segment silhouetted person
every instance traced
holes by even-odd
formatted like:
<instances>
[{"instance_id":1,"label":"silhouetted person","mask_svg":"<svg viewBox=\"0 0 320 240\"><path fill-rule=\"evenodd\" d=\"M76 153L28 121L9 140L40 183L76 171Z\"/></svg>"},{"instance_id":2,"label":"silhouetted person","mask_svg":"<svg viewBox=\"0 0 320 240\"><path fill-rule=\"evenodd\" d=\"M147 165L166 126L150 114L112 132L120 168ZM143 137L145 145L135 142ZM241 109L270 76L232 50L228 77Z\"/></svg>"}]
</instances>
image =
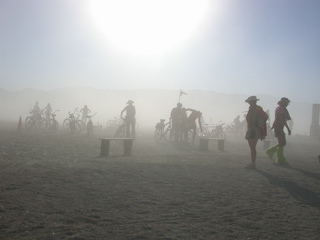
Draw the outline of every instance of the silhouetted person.
<instances>
[{"instance_id":1,"label":"silhouetted person","mask_svg":"<svg viewBox=\"0 0 320 240\"><path fill-rule=\"evenodd\" d=\"M82 114L82 124L85 124L87 119L88 114L91 112L86 104L80 111Z\"/></svg>"},{"instance_id":2,"label":"silhouetted person","mask_svg":"<svg viewBox=\"0 0 320 240\"><path fill-rule=\"evenodd\" d=\"M125 120L126 126L126 136L129 137L130 137L130 126L132 127L131 134L131 135L134 139L135 135L135 121L136 110L134 105L133 107L133 103L135 103L131 100L128 100L127 105L121 112L120 117ZM125 111L126 113L126 115L124 119L122 116Z\"/></svg>"},{"instance_id":3,"label":"silhouetted person","mask_svg":"<svg viewBox=\"0 0 320 240\"><path fill-rule=\"evenodd\" d=\"M198 118L198 123L202 134L203 131L201 121L202 113L199 111L192 109L186 109L186 111L191 111L191 112L187 119L187 127L188 131L191 130L193 130L192 142L194 142L196 135L196 127L197 129L196 121Z\"/></svg>"},{"instance_id":4,"label":"silhouetted person","mask_svg":"<svg viewBox=\"0 0 320 240\"><path fill-rule=\"evenodd\" d=\"M50 103L46 104L48 105L41 111L44 111L46 120L48 121L50 118L52 111L52 109Z\"/></svg>"},{"instance_id":5,"label":"silhouetted person","mask_svg":"<svg viewBox=\"0 0 320 240\"><path fill-rule=\"evenodd\" d=\"M178 140L179 133L181 129L181 111L182 105L181 103L177 103L177 107L173 108L170 115L171 121L172 126L171 124L172 129L171 136L175 137L174 138L174 141L177 142Z\"/></svg>"},{"instance_id":6,"label":"silhouetted person","mask_svg":"<svg viewBox=\"0 0 320 240\"><path fill-rule=\"evenodd\" d=\"M41 117L41 107L40 109L39 105L37 100L36 102L32 111L33 111L34 116L38 119L42 118Z\"/></svg>"},{"instance_id":7,"label":"silhouetted person","mask_svg":"<svg viewBox=\"0 0 320 240\"><path fill-rule=\"evenodd\" d=\"M286 127L289 135L291 135L291 131L289 127L288 126L287 121L291 119L290 115L287 109L288 104L289 106L290 100L287 98L283 97L278 103L279 106L275 109L275 119L273 125L271 129L274 129L275 136L278 140L278 144L274 146L267 149L266 152L270 159L273 159L274 154L277 153L277 157L276 161L278 164L282 164L286 163L286 160L283 153L284 149L284 147L286 144L286 139L284 131L284 127Z\"/></svg>"},{"instance_id":8,"label":"silhouetted person","mask_svg":"<svg viewBox=\"0 0 320 240\"><path fill-rule=\"evenodd\" d=\"M239 134L239 130L241 129L241 125L240 116L239 115L234 119L233 124L234 122L235 133L237 137Z\"/></svg>"},{"instance_id":9,"label":"silhouetted person","mask_svg":"<svg viewBox=\"0 0 320 240\"><path fill-rule=\"evenodd\" d=\"M188 118L187 111L185 108L181 108L180 119L181 117L180 128L183 135L184 141L187 142L188 140L188 135L187 118Z\"/></svg>"},{"instance_id":10,"label":"silhouetted person","mask_svg":"<svg viewBox=\"0 0 320 240\"><path fill-rule=\"evenodd\" d=\"M253 169L255 169L256 165L256 145L258 140L260 139L264 139L264 134L265 134L261 129L258 121L260 113L263 112L264 114L262 107L258 106L257 103L258 100L256 96L250 96L249 98L245 100L250 106L249 105L249 110L246 116L247 126L247 130L245 138L248 142L250 148L251 156L251 164L247 165L246 168ZM267 114L265 113L266 120L267 120Z\"/></svg>"}]
</instances>

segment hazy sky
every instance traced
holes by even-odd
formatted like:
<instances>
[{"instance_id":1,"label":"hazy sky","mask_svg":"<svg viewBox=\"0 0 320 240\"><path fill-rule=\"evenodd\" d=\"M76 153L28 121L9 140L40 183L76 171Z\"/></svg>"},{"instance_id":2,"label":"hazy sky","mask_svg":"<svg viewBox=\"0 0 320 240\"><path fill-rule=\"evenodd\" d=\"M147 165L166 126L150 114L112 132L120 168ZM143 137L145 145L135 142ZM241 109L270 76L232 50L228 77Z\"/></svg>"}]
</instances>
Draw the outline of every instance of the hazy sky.
<instances>
[{"instance_id":1,"label":"hazy sky","mask_svg":"<svg viewBox=\"0 0 320 240\"><path fill-rule=\"evenodd\" d=\"M135 1L143 6L136 8L121 0L122 6L105 10L100 5L100 9L107 17L103 22L99 21L89 0L0 0L0 87L9 90L18 90L26 88L33 88L46 90L73 86L114 89L134 89L149 88L172 89L191 89L210 90L225 93L236 93L252 95L269 94L276 96L286 96L294 101L301 101L320 104L320 0L227 0L211 1L207 4L198 0L187 3L187 1L156 1L156 7L139 0ZM128 42L141 40L143 46L152 41L159 40L160 44L171 40L180 29L186 29L185 37L174 45L159 53L138 53L119 46L112 37L104 32L111 32L110 27L114 29L121 28L121 33L125 34L136 25L145 25L143 29L135 30L131 35L123 35ZM194 3L206 5L206 10L203 15L197 16L201 12ZM157 35L161 28L161 37ZM140 16L139 22L134 18ZM158 19L147 19L155 16ZM102 30L107 26L109 30Z\"/></svg>"}]
</instances>

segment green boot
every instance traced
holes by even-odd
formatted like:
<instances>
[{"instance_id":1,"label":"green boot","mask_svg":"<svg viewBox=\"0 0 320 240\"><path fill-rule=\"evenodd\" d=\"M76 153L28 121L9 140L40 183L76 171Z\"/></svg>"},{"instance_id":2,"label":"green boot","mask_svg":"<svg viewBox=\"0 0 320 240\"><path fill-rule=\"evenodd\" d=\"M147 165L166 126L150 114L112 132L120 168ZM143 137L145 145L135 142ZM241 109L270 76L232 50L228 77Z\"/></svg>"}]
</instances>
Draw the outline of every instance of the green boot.
<instances>
[{"instance_id":1,"label":"green boot","mask_svg":"<svg viewBox=\"0 0 320 240\"><path fill-rule=\"evenodd\" d=\"M278 164L282 164L286 163L286 160L283 153L284 149L283 147L278 147L277 150L277 157L276 161Z\"/></svg>"},{"instance_id":2,"label":"green boot","mask_svg":"<svg viewBox=\"0 0 320 240\"><path fill-rule=\"evenodd\" d=\"M265 152L272 161L273 159L273 157L276 152L277 152L278 144L276 144L276 145L269 148L265 151Z\"/></svg>"}]
</instances>

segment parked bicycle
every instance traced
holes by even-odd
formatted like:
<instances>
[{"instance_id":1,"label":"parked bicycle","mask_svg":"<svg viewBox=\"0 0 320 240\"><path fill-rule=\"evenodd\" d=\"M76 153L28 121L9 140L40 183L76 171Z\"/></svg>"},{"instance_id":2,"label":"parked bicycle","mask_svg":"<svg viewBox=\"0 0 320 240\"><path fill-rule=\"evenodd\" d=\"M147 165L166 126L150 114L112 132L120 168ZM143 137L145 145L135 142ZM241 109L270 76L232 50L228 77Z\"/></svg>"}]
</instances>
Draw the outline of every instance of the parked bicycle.
<instances>
[{"instance_id":1,"label":"parked bicycle","mask_svg":"<svg viewBox=\"0 0 320 240\"><path fill-rule=\"evenodd\" d=\"M55 132L58 131L59 127L59 124L56 119L55 120L56 114L54 114L60 110L56 110L55 112L51 113L51 117L49 119L43 118L41 121L40 128L44 130L47 129Z\"/></svg>"},{"instance_id":2,"label":"parked bicycle","mask_svg":"<svg viewBox=\"0 0 320 240\"><path fill-rule=\"evenodd\" d=\"M73 113L68 112L69 116L69 117L64 120L63 123L63 129L68 130L70 130L71 133L77 133L81 131L81 120L77 119L77 117L75 115L77 111L78 108L76 108Z\"/></svg>"},{"instance_id":3,"label":"parked bicycle","mask_svg":"<svg viewBox=\"0 0 320 240\"><path fill-rule=\"evenodd\" d=\"M29 130L33 128L33 127L37 129L40 129L41 127L41 123L43 119L41 115L42 114L34 111L30 111L31 116L28 116L25 121L25 125L26 129L30 129Z\"/></svg>"},{"instance_id":4,"label":"parked bicycle","mask_svg":"<svg viewBox=\"0 0 320 240\"><path fill-rule=\"evenodd\" d=\"M224 123L221 123L221 120L211 131L210 133L210 137L214 138L218 138L225 139L226 137L226 135L223 128Z\"/></svg>"},{"instance_id":5,"label":"parked bicycle","mask_svg":"<svg viewBox=\"0 0 320 240\"><path fill-rule=\"evenodd\" d=\"M160 122L156 124L155 129L154 137L155 141L159 142L160 141L163 139L167 142L170 142L172 139L171 122L170 120L168 123L165 123L165 119L160 119Z\"/></svg>"},{"instance_id":6,"label":"parked bicycle","mask_svg":"<svg viewBox=\"0 0 320 240\"><path fill-rule=\"evenodd\" d=\"M156 142L160 142L163 138L166 142L170 142L169 143L174 141L174 133L172 129L172 123L170 119L169 122L165 123L165 119L160 119L160 122L157 123L155 127L154 138ZM193 141L193 130L188 130L187 135L182 131L181 132L182 127L177 133L177 142L181 142L192 143Z\"/></svg>"},{"instance_id":7,"label":"parked bicycle","mask_svg":"<svg viewBox=\"0 0 320 240\"><path fill-rule=\"evenodd\" d=\"M124 121L120 118L116 117L114 117L114 119L109 120L107 123L107 128L118 128L123 122Z\"/></svg>"}]
</instances>

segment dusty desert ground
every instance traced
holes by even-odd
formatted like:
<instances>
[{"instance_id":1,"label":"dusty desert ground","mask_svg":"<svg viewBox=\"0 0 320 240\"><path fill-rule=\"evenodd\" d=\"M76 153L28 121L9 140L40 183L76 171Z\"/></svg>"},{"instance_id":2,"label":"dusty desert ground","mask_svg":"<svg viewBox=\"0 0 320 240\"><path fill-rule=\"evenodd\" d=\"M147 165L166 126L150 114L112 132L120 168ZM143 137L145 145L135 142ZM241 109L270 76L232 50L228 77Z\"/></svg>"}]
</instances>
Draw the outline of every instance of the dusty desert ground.
<instances>
[{"instance_id":1,"label":"dusty desert ground","mask_svg":"<svg viewBox=\"0 0 320 240\"><path fill-rule=\"evenodd\" d=\"M318 159L320 152L320 144L305 137L293 136L289 138L285 153L290 167L281 167L273 164L263 152L262 143L258 143L257 170L251 170L243 168L249 161L249 150L245 139L227 139L224 152L217 151L216 143L210 143L208 152L199 151L197 145L190 148L172 146L164 142L156 144L153 140L152 129L139 132L138 136L133 145L131 157L122 157L123 147L121 142L111 142L109 158L100 158L100 138L109 134L103 131L89 137L85 134L73 135L62 131L53 133L24 130L19 134L14 126L0 128L0 145L1 149L0 170L0 239L74 239L219 239L320 239L320 165Z\"/></svg>"}]
</instances>

